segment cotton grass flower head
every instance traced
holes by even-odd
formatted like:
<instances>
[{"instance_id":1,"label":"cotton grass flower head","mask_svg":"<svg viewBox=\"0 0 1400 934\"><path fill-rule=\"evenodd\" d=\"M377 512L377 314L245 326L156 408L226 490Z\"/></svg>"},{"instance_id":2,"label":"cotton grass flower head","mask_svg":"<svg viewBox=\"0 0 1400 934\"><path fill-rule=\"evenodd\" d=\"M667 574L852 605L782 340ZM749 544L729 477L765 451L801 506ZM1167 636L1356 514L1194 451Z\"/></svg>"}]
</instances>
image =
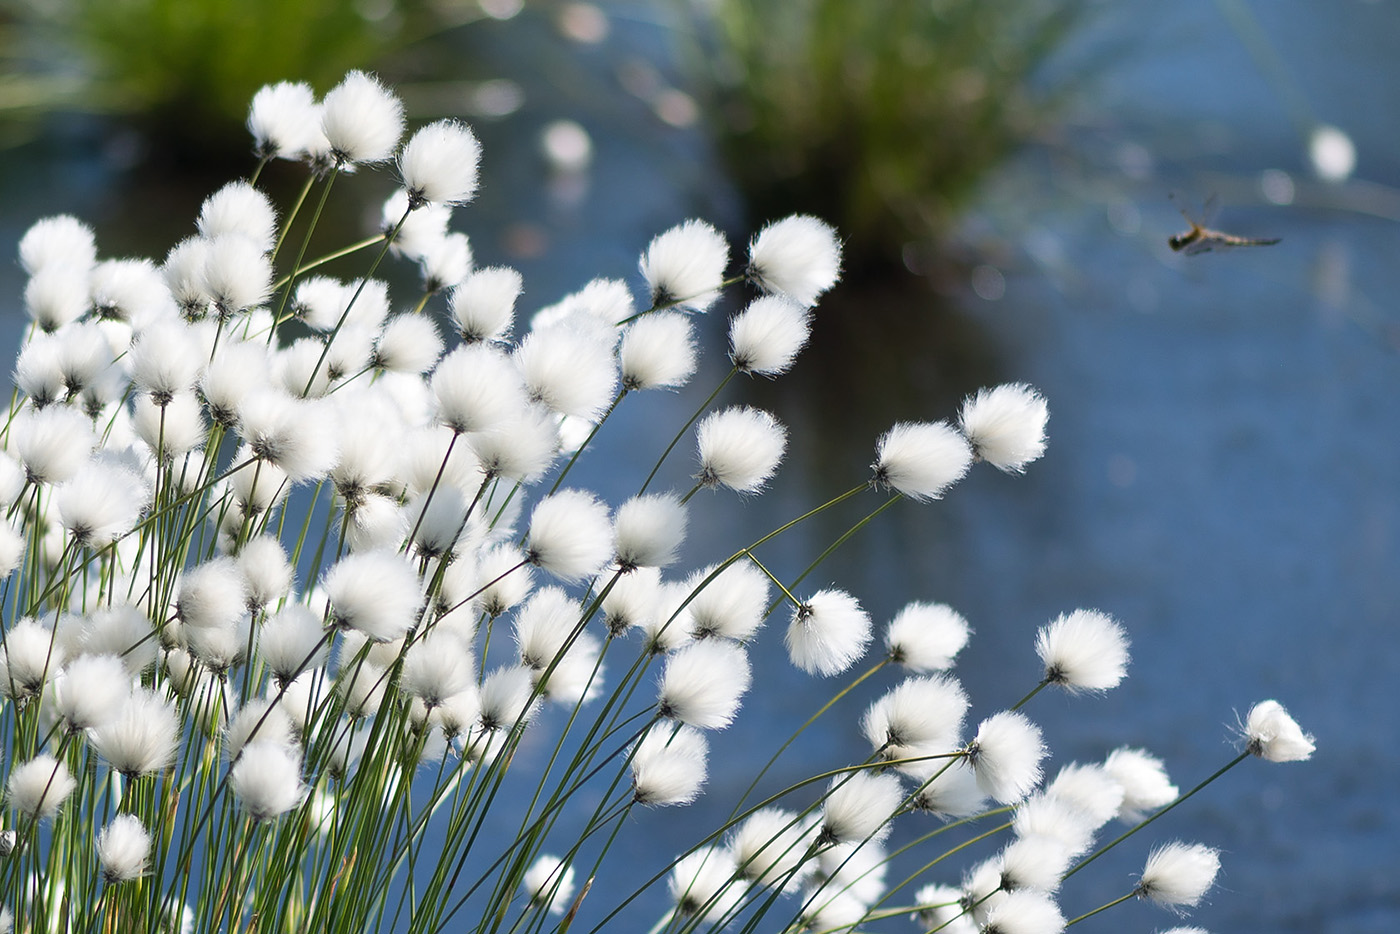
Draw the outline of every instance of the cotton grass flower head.
<instances>
[{"instance_id":1,"label":"cotton grass flower head","mask_svg":"<svg viewBox=\"0 0 1400 934\"><path fill-rule=\"evenodd\" d=\"M337 164L382 162L392 157L403 130L404 116L402 103L374 77L360 71L352 71L324 97L321 106L321 127L329 144L330 152Z\"/></svg>"},{"instance_id":2,"label":"cotton grass flower head","mask_svg":"<svg viewBox=\"0 0 1400 934\"><path fill-rule=\"evenodd\" d=\"M737 868L732 855L722 847L706 847L688 854L676 861L668 879L668 888L677 913L684 917L693 917L703 921L717 920L726 916L740 905L745 887L734 882Z\"/></svg>"},{"instance_id":3,"label":"cotton grass flower head","mask_svg":"<svg viewBox=\"0 0 1400 934\"><path fill-rule=\"evenodd\" d=\"M623 334L619 352L621 386L628 391L641 391L651 389L676 389L686 384L696 370L697 362L693 327L689 319L677 312L651 312L628 325Z\"/></svg>"},{"instance_id":4,"label":"cotton grass flower head","mask_svg":"<svg viewBox=\"0 0 1400 934\"><path fill-rule=\"evenodd\" d=\"M244 180L227 184L206 199L201 208L197 223L200 235L210 240L225 234L239 234L250 239L265 252L271 250L275 244L277 233L277 219L275 211L267 196Z\"/></svg>"},{"instance_id":5,"label":"cotton grass flower head","mask_svg":"<svg viewBox=\"0 0 1400 934\"><path fill-rule=\"evenodd\" d=\"M788 371L810 336L811 314L808 308L781 295L770 295L757 298L731 320L729 329L730 361L740 372L773 377Z\"/></svg>"},{"instance_id":6,"label":"cotton grass flower head","mask_svg":"<svg viewBox=\"0 0 1400 934\"><path fill-rule=\"evenodd\" d=\"M1105 760L1103 769L1123 787L1124 794L1118 817L1129 824L1135 824L1147 816L1150 812L1169 804L1178 797L1178 787L1170 781L1163 761L1144 750L1127 747L1121 747L1112 751Z\"/></svg>"},{"instance_id":7,"label":"cotton grass flower head","mask_svg":"<svg viewBox=\"0 0 1400 934\"><path fill-rule=\"evenodd\" d=\"M981 928L982 934L1059 934L1064 930L1066 921L1053 899L1045 893L1029 889L1022 889L1004 894L986 914L986 919Z\"/></svg>"},{"instance_id":8,"label":"cotton grass flower head","mask_svg":"<svg viewBox=\"0 0 1400 934\"><path fill-rule=\"evenodd\" d=\"M782 808L768 807L755 812L741 823L730 839L729 849L739 877L761 885L784 883L788 885L801 884L799 870L807 856L813 835L800 817Z\"/></svg>"},{"instance_id":9,"label":"cotton grass flower head","mask_svg":"<svg viewBox=\"0 0 1400 934\"><path fill-rule=\"evenodd\" d=\"M70 215L55 215L38 220L28 229L19 242L18 253L20 263L25 272L32 276L43 269L53 267L66 267L80 273L89 269L96 263L96 248L94 232L87 224Z\"/></svg>"},{"instance_id":10,"label":"cotton grass flower head","mask_svg":"<svg viewBox=\"0 0 1400 934\"><path fill-rule=\"evenodd\" d=\"M897 613L886 629L884 642L890 659L911 671L924 672L946 670L952 667L956 656L967 643L971 630L965 618L950 606L916 601L908 604Z\"/></svg>"},{"instance_id":11,"label":"cotton grass flower head","mask_svg":"<svg viewBox=\"0 0 1400 934\"><path fill-rule=\"evenodd\" d=\"M244 746L228 774L228 784L242 809L259 822L269 821L300 805L305 798L308 790L302 782L300 754L296 750L280 743L258 740Z\"/></svg>"},{"instance_id":12,"label":"cotton grass flower head","mask_svg":"<svg viewBox=\"0 0 1400 934\"><path fill-rule=\"evenodd\" d=\"M261 158L297 159L326 145L320 127L320 114L312 89L306 83L284 81L261 87L253 97L246 122L248 129L254 140L254 153Z\"/></svg>"},{"instance_id":13,"label":"cotton grass flower head","mask_svg":"<svg viewBox=\"0 0 1400 934\"><path fill-rule=\"evenodd\" d=\"M137 816L130 814L118 814L99 834L96 847L99 864L105 882L110 885L138 878L145 874L151 849L151 835Z\"/></svg>"},{"instance_id":14,"label":"cotton grass flower head","mask_svg":"<svg viewBox=\"0 0 1400 934\"><path fill-rule=\"evenodd\" d=\"M559 858L548 855L540 855L526 872L522 881L527 896L532 904L545 908L551 914L562 915L573 894L575 873L573 867L566 865Z\"/></svg>"},{"instance_id":15,"label":"cotton grass flower head","mask_svg":"<svg viewBox=\"0 0 1400 934\"><path fill-rule=\"evenodd\" d=\"M606 507L590 493L580 490L562 490L540 500L532 511L525 551L529 563L565 581L577 581L596 573L613 557L615 546L613 527Z\"/></svg>"},{"instance_id":16,"label":"cotton grass flower head","mask_svg":"<svg viewBox=\"0 0 1400 934\"><path fill-rule=\"evenodd\" d=\"M505 267L489 267L474 271L450 293L449 303L451 316L460 337L467 343L502 341L510 331L513 319L515 304L522 290L522 278L518 271Z\"/></svg>"},{"instance_id":17,"label":"cotton grass flower head","mask_svg":"<svg viewBox=\"0 0 1400 934\"><path fill-rule=\"evenodd\" d=\"M330 603L328 622L335 627L354 630L376 642L388 642L402 637L415 623L422 601L421 585L417 571L405 556L385 549L348 555L331 567L322 579L322 587Z\"/></svg>"},{"instance_id":18,"label":"cotton grass flower head","mask_svg":"<svg viewBox=\"0 0 1400 934\"><path fill-rule=\"evenodd\" d=\"M904 800L905 792L898 778L890 773L877 774L867 771L856 771L833 778L824 799L821 818L820 840L822 844L851 843L883 839L891 828L890 822Z\"/></svg>"},{"instance_id":19,"label":"cotton grass flower head","mask_svg":"<svg viewBox=\"0 0 1400 934\"><path fill-rule=\"evenodd\" d=\"M1243 730L1247 752L1271 762L1302 761L1309 759L1315 750L1314 737L1304 732L1278 701L1266 700L1258 703L1249 712Z\"/></svg>"},{"instance_id":20,"label":"cotton grass flower head","mask_svg":"<svg viewBox=\"0 0 1400 934\"><path fill-rule=\"evenodd\" d=\"M616 562L620 569L628 571L643 567L666 567L675 561L677 552L685 538L687 522L687 509L674 494L644 494L629 499L618 508L614 520L616 548Z\"/></svg>"},{"instance_id":21,"label":"cotton grass flower head","mask_svg":"<svg viewBox=\"0 0 1400 934\"><path fill-rule=\"evenodd\" d=\"M872 704L862 719L862 731L874 751L886 759L899 759L931 752L943 753L955 746L969 703L966 694L956 680L938 675L905 679Z\"/></svg>"},{"instance_id":22,"label":"cotton grass flower head","mask_svg":"<svg viewBox=\"0 0 1400 934\"><path fill-rule=\"evenodd\" d=\"M89 739L95 751L117 772L130 779L159 771L173 762L179 746L180 718L173 704L150 690L137 687L122 708L120 715L90 732Z\"/></svg>"},{"instance_id":23,"label":"cotton grass flower head","mask_svg":"<svg viewBox=\"0 0 1400 934\"><path fill-rule=\"evenodd\" d=\"M683 724L675 727L662 723L647 732L633 749L630 763L634 801L647 806L668 806L689 804L697 798L706 779L708 746L703 733Z\"/></svg>"},{"instance_id":24,"label":"cotton grass flower head","mask_svg":"<svg viewBox=\"0 0 1400 934\"><path fill-rule=\"evenodd\" d=\"M667 657L657 704L657 711L660 716L703 729L719 729L729 725L737 713L742 697L751 685L750 665L745 649L732 643L706 639L683 646Z\"/></svg>"},{"instance_id":25,"label":"cotton grass flower head","mask_svg":"<svg viewBox=\"0 0 1400 934\"><path fill-rule=\"evenodd\" d=\"M1086 691L1104 691L1117 686L1125 675L1129 659L1127 635L1121 626L1108 615L1098 611L1080 609L1060 616L1037 632L1036 651L1044 665L1044 680L1074 693Z\"/></svg>"},{"instance_id":26,"label":"cotton grass flower head","mask_svg":"<svg viewBox=\"0 0 1400 934\"><path fill-rule=\"evenodd\" d=\"M1046 751L1039 728L1017 711L1004 711L983 720L972 742L967 745L967 757L977 777L978 786L988 795L1003 804L1011 804L1023 799L1041 779L1041 761Z\"/></svg>"},{"instance_id":27,"label":"cotton grass flower head","mask_svg":"<svg viewBox=\"0 0 1400 934\"><path fill-rule=\"evenodd\" d=\"M1048 408L1045 400L1033 387L1020 383L1012 383L981 390L964 401L960 414L960 425L977 458L986 461L1006 473L1022 473L1029 463L1039 458L1045 450L1045 425L1048 418Z\"/></svg>"},{"instance_id":28,"label":"cotton grass flower head","mask_svg":"<svg viewBox=\"0 0 1400 934\"><path fill-rule=\"evenodd\" d=\"M64 802L77 787L77 783L65 764L47 754L40 754L18 765L12 766L6 786L6 796L9 807L35 821L54 817Z\"/></svg>"},{"instance_id":29,"label":"cotton grass flower head","mask_svg":"<svg viewBox=\"0 0 1400 934\"><path fill-rule=\"evenodd\" d=\"M96 549L105 547L132 530L147 506L151 493L144 480L124 465L113 461L95 459L90 461L72 477L55 490L54 502L59 514L59 521L78 545Z\"/></svg>"},{"instance_id":30,"label":"cotton grass flower head","mask_svg":"<svg viewBox=\"0 0 1400 934\"><path fill-rule=\"evenodd\" d=\"M464 204L471 200L477 188L481 147L470 127L452 120L440 120L420 128L405 145L399 159L399 167L410 206L417 207L428 203L445 204Z\"/></svg>"},{"instance_id":31,"label":"cotton grass flower head","mask_svg":"<svg viewBox=\"0 0 1400 934\"><path fill-rule=\"evenodd\" d=\"M930 423L896 423L877 440L877 458L873 465L872 484L890 488L916 501L926 501L941 498L945 491L965 475L972 461L972 452L963 436L944 421Z\"/></svg>"},{"instance_id":32,"label":"cotton grass flower head","mask_svg":"<svg viewBox=\"0 0 1400 934\"><path fill-rule=\"evenodd\" d=\"M790 659L794 665L804 671L829 677L847 669L864 653L871 639L871 621L856 599L845 591L829 589L818 592L794 609L785 640Z\"/></svg>"},{"instance_id":33,"label":"cotton grass flower head","mask_svg":"<svg viewBox=\"0 0 1400 934\"><path fill-rule=\"evenodd\" d=\"M119 658L108 654L82 654L71 660L55 679L53 695L55 710L70 733L101 726L118 716L131 693L131 676Z\"/></svg>"},{"instance_id":34,"label":"cotton grass flower head","mask_svg":"<svg viewBox=\"0 0 1400 934\"><path fill-rule=\"evenodd\" d=\"M841 247L833 227L814 217L799 214L768 224L750 241L747 277L766 292L783 294L807 308L815 305L819 297L834 285L840 275Z\"/></svg>"},{"instance_id":35,"label":"cotton grass flower head","mask_svg":"<svg viewBox=\"0 0 1400 934\"><path fill-rule=\"evenodd\" d=\"M696 435L700 471L695 477L701 485L712 488L723 485L740 493L758 493L777 470L786 449L786 430L772 415L765 411L744 406L735 406L708 414L697 426Z\"/></svg>"},{"instance_id":36,"label":"cotton grass flower head","mask_svg":"<svg viewBox=\"0 0 1400 934\"><path fill-rule=\"evenodd\" d=\"M1173 911L1196 906L1213 884L1220 867L1219 852L1213 848L1200 844L1188 844L1173 842L1155 848L1149 856L1135 891L1139 897L1148 899Z\"/></svg>"},{"instance_id":37,"label":"cotton grass flower head","mask_svg":"<svg viewBox=\"0 0 1400 934\"><path fill-rule=\"evenodd\" d=\"M694 572L684 585L693 594L687 607L691 631L699 638L720 637L743 643L751 640L765 620L770 599L770 582L766 575L748 562L735 562L721 569L706 567Z\"/></svg>"},{"instance_id":38,"label":"cotton grass flower head","mask_svg":"<svg viewBox=\"0 0 1400 934\"><path fill-rule=\"evenodd\" d=\"M651 241L639 264L642 274L649 286L652 304L656 307L676 305L698 312L705 312L718 298L729 253L728 245L722 235L705 221L691 219L657 236Z\"/></svg>"},{"instance_id":39,"label":"cotton grass flower head","mask_svg":"<svg viewBox=\"0 0 1400 934\"><path fill-rule=\"evenodd\" d=\"M41 692L48 681L62 666L66 657L66 652L53 631L31 618L20 620L6 631L4 640L0 647L0 694L14 700L21 700Z\"/></svg>"}]
</instances>

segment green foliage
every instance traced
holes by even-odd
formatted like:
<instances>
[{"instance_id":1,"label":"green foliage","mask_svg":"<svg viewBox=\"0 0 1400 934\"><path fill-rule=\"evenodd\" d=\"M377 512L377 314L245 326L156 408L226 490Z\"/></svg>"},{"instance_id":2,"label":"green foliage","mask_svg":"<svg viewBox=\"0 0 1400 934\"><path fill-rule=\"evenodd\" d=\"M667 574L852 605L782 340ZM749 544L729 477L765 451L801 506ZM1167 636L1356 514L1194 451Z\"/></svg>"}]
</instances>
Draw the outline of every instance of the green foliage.
<instances>
[{"instance_id":1,"label":"green foliage","mask_svg":"<svg viewBox=\"0 0 1400 934\"><path fill-rule=\"evenodd\" d=\"M8 23L0 38L0 51L10 78L0 85L0 114L21 118L55 110L120 113L143 118L163 134L211 132L222 137L240 130L251 95L264 84L286 79L306 80L319 90L330 88L349 68L378 68L389 54L441 24L438 11L422 0L355 2L345 0L0 0L0 20Z\"/></svg>"},{"instance_id":2,"label":"green foliage","mask_svg":"<svg viewBox=\"0 0 1400 934\"><path fill-rule=\"evenodd\" d=\"M906 244L938 241L986 175L1054 118L1070 88L1037 83L1044 66L1083 19L1084 3L1035 0L715 0L717 53L711 60L715 128L732 171L758 216L776 216L800 206L832 221L848 235L852 263L879 257L896 261Z\"/></svg>"}]
</instances>

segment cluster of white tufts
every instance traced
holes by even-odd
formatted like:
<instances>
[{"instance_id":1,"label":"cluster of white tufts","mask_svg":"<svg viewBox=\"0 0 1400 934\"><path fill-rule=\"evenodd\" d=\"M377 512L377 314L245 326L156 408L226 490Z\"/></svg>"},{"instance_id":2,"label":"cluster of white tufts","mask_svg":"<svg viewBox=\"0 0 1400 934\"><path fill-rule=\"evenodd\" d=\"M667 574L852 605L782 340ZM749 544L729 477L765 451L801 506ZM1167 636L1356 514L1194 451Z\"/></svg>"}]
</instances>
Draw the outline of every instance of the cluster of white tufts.
<instances>
[{"instance_id":1,"label":"cluster of white tufts","mask_svg":"<svg viewBox=\"0 0 1400 934\"><path fill-rule=\"evenodd\" d=\"M196 930L457 930L464 912L514 930L566 925L632 901L612 885L595 885L612 842L638 823L668 829L642 809L691 804L703 793L716 736L736 719L750 690L773 689L748 656L775 611L794 668L827 678L899 675L849 731L870 744L863 762L840 761L760 805L745 795L723 803L731 818L651 876L667 879L672 905L657 932L722 927L772 911L765 929L834 932L909 914L925 929L1052 934L1064 926L1061 883L1095 858L1094 837L1111 820L1142 824L1184 799L1153 755L1128 747L1046 778L1047 741L1023 708L1042 689L1107 692L1126 675L1125 629L1101 611L1067 612L1039 631L1024 701L967 726L971 694L951 671L972 629L953 607L915 600L879 632L857 596L832 585L800 597L762 562L765 544L799 524L679 568L693 496L761 493L779 476L789 436L773 413L709 396L678 432L661 431L635 496L615 503L571 484L575 463L609 455L605 423L632 393L685 387L697 371L698 317L730 303L728 375L775 377L791 369L840 270L841 244L828 224L801 214L763 227L734 264L724 235L698 219L677 224L645 247L637 283L605 277L527 315L518 271L475 267L468 239L449 224L476 190L480 147L468 126L439 120L403 140L403 105L372 76L354 71L319 101L306 85L283 83L258 92L248 120L258 158L303 161L317 184L392 160L403 187L384 205L382 228L342 252L378 251L359 278L336 280L303 254L312 226L296 211L281 217L253 178L217 190L162 261L102 257L90 228L66 215L37 221L19 244L30 324L15 369L16 391L0 435L0 575L4 575L0 731L5 804L0 929L53 930L70 917L102 930L164 930L181 919ZM1045 451L1046 400L1019 382L972 393L955 420L897 423L877 439L871 472L807 516L854 497L911 505L939 499L980 461L1019 474ZM933 818L954 822L996 812L1002 849L951 885L923 872L895 884L888 843ZM1219 867L1215 849L1173 843L1155 851L1132 894L1178 909L1200 901ZM1314 742L1271 700L1248 714L1241 759L1305 760ZM397 256L419 265L423 289L405 303L374 272ZM667 461L693 426L694 466ZM804 541L787 549L824 557L831 543ZM608 468L626 480L634 455Z\"/></svg>"}]
</instances>

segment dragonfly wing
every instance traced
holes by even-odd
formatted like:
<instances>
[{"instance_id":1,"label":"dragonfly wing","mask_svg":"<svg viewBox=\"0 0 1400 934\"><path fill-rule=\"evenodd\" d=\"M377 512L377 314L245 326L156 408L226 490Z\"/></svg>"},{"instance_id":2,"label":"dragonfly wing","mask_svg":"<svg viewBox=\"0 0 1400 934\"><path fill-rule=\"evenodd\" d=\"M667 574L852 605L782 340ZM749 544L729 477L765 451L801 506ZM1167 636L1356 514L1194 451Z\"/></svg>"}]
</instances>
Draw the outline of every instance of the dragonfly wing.
<instances>
[{"instance_id":1,"label":"dragonfly wing","mask_svg":"<svg viewBox=\"0 0 1400 934\"><path fill-rule=\"evenodd\" d=\"M1204 226L1209 226L1213 224L1219 212L1220 204L1218 193L1213 192L1207 198L1204 203L1203 210L1200 219L1200 223Z\"/></svg>"}]
</instances>

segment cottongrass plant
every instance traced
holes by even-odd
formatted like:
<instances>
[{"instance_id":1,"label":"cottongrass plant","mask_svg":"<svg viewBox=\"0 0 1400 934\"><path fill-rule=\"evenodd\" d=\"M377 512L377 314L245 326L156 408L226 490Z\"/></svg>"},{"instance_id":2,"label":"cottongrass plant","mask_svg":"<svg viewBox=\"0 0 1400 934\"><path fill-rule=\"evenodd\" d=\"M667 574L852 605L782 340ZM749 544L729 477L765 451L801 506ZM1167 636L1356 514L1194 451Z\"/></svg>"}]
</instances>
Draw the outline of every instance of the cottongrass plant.
<instances>
[{"instance_id":1,"label":"cottongrass plant","mask_svg":"<svg viewBox=\"0 0 1400 934\"><path fill-rule=\"evenodd\" d=\"M1239 756L1183 794L1149 751L1126 747L1046 776L1047 743L1029 710L1041 689L1099 693L1117 686L1128 666L1128 635L1107 613L1075 609L1044 626L1034 644L1045 667L1020 703L968 724L969 694L951 670L971 628L952 607L914 600L880 628L851 592L779 580L762 561L763 546L831 506L861 496L871 512L833 542L803 542L814 565L889 507L929 508L980 462L1020 474L1045 450L1046 400L1026 384L991 387L968 398L956 420L895 424L875 442L870 475L766 535L690 571L675 567L694 495L761 494L779 472L788 436L775 414L717 401L732 376L782 374L805 343L816 303L838 278L841 244L827 224L801 215L764 227L739 262L712 226L691 220L658 236L641 256L641 296L621 279L601 279L519 320L520 274L474 266L449 214L476 191L479 146L467 126L432 123L401 144L403 107L373 76L353 72L319 103L299 84L259 93L249 119L259 159L300 159L310 167L304 195L280 217L251 176L217 191L163 262L101 258L90 229L70 216L39 220L20 242L30 317L0 452L3 744L0 931L467 931L500 934L637 926L635 905L654 906L654 932L909 930L1050 934L1119 902L1144 898L1179 912L1206 896L1220 862L1212 847L1172 842L1153 850L1137 884L1102 901L1072 876L1244 759L1306 760L1314 743L1273 700L1245 715ZM657 808L688 805L703 794L710 755L757 686L748 653L755 640L781 638L795 667L838 685L817 716L842 716L870 750L760 799L760 775L707 836L677 840ZM729 323L729 373L680 429L657 436L657 463L634 497L615 504L570 484L578 459L600 456L599 430L631 393L683 386L696 371L696 316L745 283L759 292ZM370 255L360 279L326 278L305 243L340 176L394 159L405 188L387 204L382 231L339 252ZM607 858L620 834L661 833L675 858L657 866L617 867ZM424 292L404 306L374 274L389 255L421 266ZM683 442L694 446L693 486L663 491L658 470ZM842 701L876 676L889 684L863 714ZM1096 848L1103 827L1118 819L1129 829ZM1060 905L1101 902L1071 921ZM949 860L985 840L979 862Z\"/></svg>"}]
</instances>

